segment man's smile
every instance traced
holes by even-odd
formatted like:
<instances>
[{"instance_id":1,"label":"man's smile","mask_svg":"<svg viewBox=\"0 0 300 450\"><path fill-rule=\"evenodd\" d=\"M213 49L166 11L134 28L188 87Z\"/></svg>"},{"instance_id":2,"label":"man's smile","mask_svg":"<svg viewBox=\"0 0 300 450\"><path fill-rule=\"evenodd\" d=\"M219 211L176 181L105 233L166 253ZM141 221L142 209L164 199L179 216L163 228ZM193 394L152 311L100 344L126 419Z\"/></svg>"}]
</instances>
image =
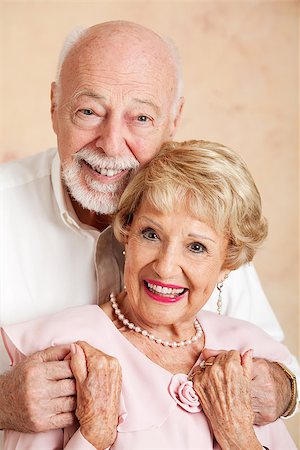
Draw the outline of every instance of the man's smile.
<instances>
[{"instance_id":1,"label":"man's smile","mask_svg":"<svg viewBox=\"0 0 300 450\"><path fill-rule=\"evenodd\" d=\"M113 169L99 168L101 167L96 168L92 167L89 163L83 160L81 162L81 166L84 173L86 173L90 176L91 176L98 181L104 183L110 182L114 182L118 180L127 174L129 170L128 169L124 170L120 169Z\"/></svg>"}]
</instances>

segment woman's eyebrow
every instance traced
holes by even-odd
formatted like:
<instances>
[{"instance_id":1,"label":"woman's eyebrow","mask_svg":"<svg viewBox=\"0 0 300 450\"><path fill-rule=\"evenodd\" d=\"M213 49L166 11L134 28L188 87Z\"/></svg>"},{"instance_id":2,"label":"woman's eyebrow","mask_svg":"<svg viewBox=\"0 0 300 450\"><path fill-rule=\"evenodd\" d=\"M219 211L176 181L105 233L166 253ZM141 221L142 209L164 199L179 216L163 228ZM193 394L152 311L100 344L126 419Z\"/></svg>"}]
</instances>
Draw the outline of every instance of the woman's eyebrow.
<instances>
[{"instance_id":1,"label":"woman's eyebrow","mask_svg":"<svg viewBox=\"0 0 300 450\"><path fill-rule=\"evenodd\" d=\"M211 238L206 235L191 233L187 236L192 237L198 239L202 239L211 241L215 243L217 242L215 240Z\"/></svg>"}]
</instances>

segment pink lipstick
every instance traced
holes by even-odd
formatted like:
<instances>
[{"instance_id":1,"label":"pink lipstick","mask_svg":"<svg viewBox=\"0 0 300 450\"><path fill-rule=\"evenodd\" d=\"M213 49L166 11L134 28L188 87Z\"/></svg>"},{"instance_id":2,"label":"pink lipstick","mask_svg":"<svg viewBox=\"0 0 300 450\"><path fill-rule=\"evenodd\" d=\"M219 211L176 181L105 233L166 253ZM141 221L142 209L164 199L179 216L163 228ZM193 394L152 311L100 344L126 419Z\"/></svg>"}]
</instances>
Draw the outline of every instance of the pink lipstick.
<instances>
[{"instance_id":1,"label":"pink lipstick","mask_svg":"<svg viewBox=\"0 0 300 450\"><path fill-rule=\"evenodd\" d=\"M187 288L171 284L165 284L161 282L155 280L149 279L144 279L144 289L148 296L154 300L158 302L165 303L175 303L181 300L187 292ZM158 292L154 292L156 289L152 286L158 286L162 288L173 289L171 290L176 290L179 292L164 293Z\"/></svg>"}]
</instances>

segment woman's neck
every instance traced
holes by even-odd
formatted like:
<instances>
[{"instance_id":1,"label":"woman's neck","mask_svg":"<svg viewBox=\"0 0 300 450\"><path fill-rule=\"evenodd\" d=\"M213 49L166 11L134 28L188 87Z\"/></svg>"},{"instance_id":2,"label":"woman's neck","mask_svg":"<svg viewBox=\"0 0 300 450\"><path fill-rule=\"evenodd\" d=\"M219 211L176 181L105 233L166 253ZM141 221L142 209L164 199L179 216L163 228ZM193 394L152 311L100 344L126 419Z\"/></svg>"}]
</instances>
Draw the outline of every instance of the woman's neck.
<instances>
[{"instance_id":1,"label":"woman's neck","mask_svg":"<svg viewBox=\"0 0 300 450\"><path fill-rule=\"evenodd\" d=\"M116 327L136 348L147 356L150 360L172 373L188 373L199 357L204 346L204 334L196 342L180 348L171 348L157 343L144 336L140 333L131 330L120 321L116 316L110 302L108 302L100 306L106 314L112 321ZM165 339L169 339L169 336L165 336ZM122 296L120 300L120 306L122 301ZM191 328L194 328L191 322ZM154 332L156 330L150 330Z\"/></svg>"}]
</instances>

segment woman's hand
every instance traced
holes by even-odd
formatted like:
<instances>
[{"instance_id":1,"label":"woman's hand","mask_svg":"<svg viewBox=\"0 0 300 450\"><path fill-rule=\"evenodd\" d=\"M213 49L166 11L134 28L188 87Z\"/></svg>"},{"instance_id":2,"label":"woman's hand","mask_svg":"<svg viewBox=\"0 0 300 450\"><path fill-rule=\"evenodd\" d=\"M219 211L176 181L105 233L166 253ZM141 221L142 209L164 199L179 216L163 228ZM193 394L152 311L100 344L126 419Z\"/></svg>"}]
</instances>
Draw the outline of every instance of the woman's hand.
<instances>
[{"instance_id":1,"label":"woman's hand","mask_svg":"<svg viewBox=\"0 0 300 450\"><path fill-rule=\"evenodd\" d=\"M116 438L119 409L122 378L121 368L117 359L108 355L96 349L84 341L80 341L71 345L71 361L70 365L76 381L77 397L77 404L76 415L80 423L80 430L84 437L98 450L102 450L112 445Z\"/></svg>"},{"instance_id":2,"label":"woman's hand","mask_svg":"<svg viewBox=\"0 0 300 450\"><path fill-rule=\"evenodd\" d=\"M198 395L202 408L210 423L215 437L222 449L239 450L249 449L254 450L262 448L254 433L253 426L253 414L251 400L250 384L252 376L252 351L246 352L242 357L238 351L233 350L228 352L222 351L214 357L211 357L206 361L213 362L213 366L207 366L205 369L197 371L193 378L194 388Z\"/></svg>"}]
</instances>

